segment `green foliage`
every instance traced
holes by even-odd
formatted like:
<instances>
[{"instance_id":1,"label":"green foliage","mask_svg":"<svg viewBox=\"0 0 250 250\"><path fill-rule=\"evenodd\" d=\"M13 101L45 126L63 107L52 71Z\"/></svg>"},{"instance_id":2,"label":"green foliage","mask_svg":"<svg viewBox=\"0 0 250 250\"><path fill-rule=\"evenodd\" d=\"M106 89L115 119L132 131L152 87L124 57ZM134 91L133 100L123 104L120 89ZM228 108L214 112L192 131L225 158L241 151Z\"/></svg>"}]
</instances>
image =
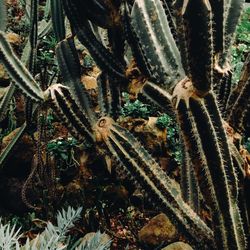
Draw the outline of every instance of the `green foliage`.
<instances>
[{"instance_id":1,"label":"green foliage","mask_svg":"<svg viewBox=\"0 0 250 250\"><path fill-rule=\"evenodd\" d=\"M157 119L156 124L158 128L162 129L167 128L171 125L172 125L173 121L172 118L168 115L166 114L164 114L160 116Z\"/></svg>"},{"instance_id":2,"label":"green foliage","mask_svg":"<svg viewBox=\"0 0 250 250\"><path fill-rule=\"evenodd\" d=\"M167 145L173 155L175 160L180 164L182 159L182 154L181 147L179 139L179 132L177 126L176 128L176 123L168 114L164 114L160 116L159 116L156 122L156 126L162 129L166 128L167 130Z\"/></svg>"},{"instance_id":3,"label":"green foliage","mask_svg":"<svg viewBox=\"0 0 250 250\"><path fill-rule=\"evenodd\" d=\"M50 141L47 145L47 149L50 154L54 156L57 161L58 164L62 167L66 167L66 168L73 163L74 164L75 164L74 155L74 148L77 144L77 142L74 138L70 137L66 138L68 139L60 138Z\"/></svg>"},{"instance_id":4,"label":"green foliage","mask_svg":"<svg viewBox=\"0 0 250 250\"><path fill-rule=\"evenodd\" d=\"M47 222L46 228L44 230L41 234L39 234L32 240L27 239L25 245L21 246L18 241L21 236L20 232L20 228L16 231L16 225L12 226L10 223L4 224L0 221L0 249L9 250L55 250L65 249L94 250L92 249L101 250L105 250L109 249L111 241L104 243L102 241L102 234L98 231L91 239L87 241L79 241L74 244L74 246L69 245L68 242L70 242L70 236L67 234L74 224L80 217L82 210L82 208L75 209L69 206L67 210L63 210L57 214L56 219L56 225L54 225L50 222Z\"/></svg>"},{"instance_id":5,"label":"green foliage","mask_svg":"<svg viewBox=\"0 0 250 250\"><path fill-rule=\"evenodd\" d=\"M125 103L122 109L121 110L121 115L125 117L129 116L135 118L142 118L147 119L149 116L151 112L149 106L150 105L145 104L138 100L133 101L130 101L128 93L123 93L123 96L125 100Z\"/></svg>"},{"instance_id":6,"label":"green foliage","mask_svg":"<svg viewBox=\"0 0 250 250\"><path fill-rule=\"evenodd\" d=\"M250 138L249 136L246 140L245 138L244 145L245 147L248 151L250 154Z\"/></svg>"},{"instance_id":7,"label":"green foliage","mask_svg":"<svg viewBox=\"0 0 250 250\"><path fill-rule=\"evenodd\" d=\"M94 68L92 67L96 64L95 63L93 59L90 55L86 54L83 59L83 67L87 69L89 69Z\"/></svg>"},{"instance_id":8,"label":"green foliage","mask_svg":"<svg viewBox=\"0 0 250 250\"><path fill-rule=\"evenodd\" d=\"M50 35L50 36L46 37L48 36L43 37L41 47L38 51L38 60L39 60L38 64L47 65L52 65L54 62L54 54L55 56L54 50L56 46L57 42L55 38L55 37Z\"/></svg>"},{"instance_id":9,"label":"green foliage","mask_svg":"<svg viewBox=\"0 0 250 250\"><path fill-rule=\"evenodd\" d=\"M232 83L237 83L240 77L240 75L244 62L246 54L250 49L250 21L249 23L250 15L250 8L247 8L242 15L241 21L238 26L237 28L236 37L236 42L234 46L232 48L232 58L233 76Z\"/></svg>"},{"instance_id":10,"label":"green foliage","mask_svg":"<svg viewBox=\"0 0 250 250\"><path fill-rule=\"evenodd\" d=\"M3 225L0 218L0 249L9 250L15 249L19 244L18 245L18 240L20 237L19 233L20 231L20 227L17 231L15 226L11 227L10 223L4 224Z\"/></svg>"}]
</instances>

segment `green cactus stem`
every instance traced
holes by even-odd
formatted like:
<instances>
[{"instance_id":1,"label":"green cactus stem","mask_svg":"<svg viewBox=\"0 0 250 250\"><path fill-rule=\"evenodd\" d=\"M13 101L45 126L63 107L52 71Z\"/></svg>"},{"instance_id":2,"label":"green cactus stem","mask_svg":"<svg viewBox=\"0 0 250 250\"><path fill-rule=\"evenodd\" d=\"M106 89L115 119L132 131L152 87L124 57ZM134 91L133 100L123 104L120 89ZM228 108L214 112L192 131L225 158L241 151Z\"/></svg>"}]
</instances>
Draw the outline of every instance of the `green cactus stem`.
<instances>
[{"instance_id":1,"label":"green cactus stem","mask_svg":"<svg viewBox=\"0 0 250 250\"><path fill-rule=\"evenodd\" d=\"M185 233L184 234L190 241L197 242L193 244L199 245L197 241L199 237L203 237L204 243L203 247L207 244L211 246L213 240L211 239L212 235L210 234L206 236L204 234L204 230L210 230L194 211L183 201L179 185L165 174L154 160L133 136L126 130L114 124L110 128L110 133L108 142L113 146L124 165L134 176L146 192L149 192L149 197L158 204L160 203L163 211L170 216L170 218L177 227L183 229Z\"/></svg>"},{"instance_id":2,"label":"green cactus stem","mask_svg":"<svg viewBox=\"0 0 250 250\"><path fill-rule=\"evenodd\" d=\"M119 80L115 79L111 79L108 75L103 72L98 76L97 84L98 82L98 103L100 107L101 111L101 116L108 116L106 115L113 117L114 119L118 118L120 109L121 107L121 96L120 89Z\"/></svg>"},{"instance_id":3,"label":"green cactus stem","mask_svg":"<svg viewBox=\"0 0 250 250\"><path fill-rule=\"evenodd\" d=\"M193 168L191 159L188 152L184 150L184 158L183 163L181 167L181 188L183 196L184 201L188 204L189 204L192 209L198 214L200 213L200 196L201 196L199 188L198 181Z\"/></svg>"},{"instance_id":4,"label":"green cactus stem","mask_svg":"<svg viewBox=\"0 0 250 250\"><path fill-rule=\"evenodd\" d=\"M88 94L86 89L80 79L81 75L81 67L78 55L75 46L73 36L64 40L59 43L56 48L56 54L60 71L64 85L68 86L77 104L81 109L85 111L85 112L89 118L92 125L95 123L95 118L93 115L92 108L93 108Z\"/></svg>"},{"instance_id":5,"label":"green cactus stem","mask_svg":"<svg viewBox=\"0 0 250 250\"><path fill-rule=\"evenodd\" d=\"M51 8L52 25L57 42L59 42L65 38L65 32L66 34L65 25L65 18L63 9L62 2L61 0L53 0L50 2Z\"/></svg>"},{"instance_id":6,"label":"green cactus stem","mask_svg":"<svg viewBox=\"0 0 250 250\"><path fill-rule=\"evenodd\" d=\"M28 97L34 101L39 102L43 100L43 93L42 91L32 76L22 63L15 54L13 50L8 42L5 37L5 35L1 30L0 32L0 60L4 65L8 73L13 80L15 85Z\"/></svg>"},{"instance_id":7,"label":"green cactus stem","mask_svg":"<svg viewBox=\"0 0 250 250\"><path fill-rule=\"evenodd\" d=\"M47 101L50 101L56 113L73 136L80 141L86 141L93 142L94 140L92 133L92 128L88 118L84 111L79 108L71 94L69 88L63 85L59 84L55 84L48 88L45 92L45 94Z\"/></svg>"},{"instance_id":8,"label":"green cactus stem","mask_svg":"<svg viewBox=\"0 0 250 250\"><path fill-rule=\"evenodd\" d=\"M185 76L181 61L180 54L168 23L164 9L160 0L155 1L151 0L141 1L135 0L131 13L130 24L132 32L136 36L136 40L133 42L139 41L137 51L142 55L141 60L143 60L149 74L149 79L163 87L166 90L170 90L173 85L174 85Z\"/></svg>"},{"instance_id":9,"label":"green cactus stem","mask_svg":"<svg viewBox=\"0 0 250 250\"><path fill-rule=\"evenodd\" d=\"M213 43L212 20L212 11L211 6L209 1L192 0L176 0L176 10L179 29L178 34L180 34L180 39L178 40L184 39L180 44L186 48L179 48L182 53L183 63L187 74L192 80L193 84L201 96L206 94L210 90L212 86L212 79L213 57Z\"/></svg>"},{"instance_id":10,"label":"green cactus stem","mask_svg":"<svg viewBox=\"0 0 250 250\"><path fill-rule=\"evenodd\" d=\"M84 18L81 13L74 1L65 0L67 1L63 1L64 8L67 16L70 21L74 31L82 44L87 48L97 64L101 69L120 79L124 79L124 68L122 64L118 61L116 59L97 39L93 33L87 19Z\"/></svg>"},{"instance_id":11,"label":"green cactus stem","mask_svg":"<svg viewBox=\"0 0 250 250\"><path fill-rule=\"evenodd\" d=\"M250 106L250 52L249 54L244 65L244 67L241 75L240 80L236 87L233 90L229 98L227 110L228 115L227 116L227 120L230 125L237 131L242 132L244 132L246 128L247 122L245 122L250 112L249 110Z\"/></svg>"},{"instance_id":12,"label":"green cactus stem","mask_svg":"<svg viewBox=\"0 0 250 250\"><path fill-rule=\"evenodd\" d=\"M238 186L235 171L232 164L227 141L219 113L214 94L210 91L204 98L200 98L196 93L196 89L188 79L185 83L181 83L177 85L173 93L173 100L177 110L177 114L186 150L190 156L197 178L200 183L200 188L204 198L211 208L216 245L218 249L246 249L246 242L241 217L237 203L238 201Z\"/></svg>"}]
</instances>

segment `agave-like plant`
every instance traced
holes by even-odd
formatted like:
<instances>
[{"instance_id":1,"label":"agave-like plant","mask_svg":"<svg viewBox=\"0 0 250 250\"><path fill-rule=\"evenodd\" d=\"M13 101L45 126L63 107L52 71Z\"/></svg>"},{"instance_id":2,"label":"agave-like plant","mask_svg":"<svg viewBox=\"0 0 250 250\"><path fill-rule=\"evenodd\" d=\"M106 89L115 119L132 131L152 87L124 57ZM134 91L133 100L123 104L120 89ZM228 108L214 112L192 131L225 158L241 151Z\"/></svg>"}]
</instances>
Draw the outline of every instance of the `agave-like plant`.
<instances>
[{"instance_id":1,"label":"agave-like plant","mask_svg":"<svg viewBox=\"0 0 250 250\"><path fill-rule=\"evenodd\" d=\"M35 101L49 101L61 120L67 127L72 135L80 141L87 141L93 143L100 154L107 154L117 161L116 171L125 175L133 184L142 188L149 199L166 213L186 240L196 249L247 249L246 237L249 233L248 215L246 209L243 184L244 180L244 171L237 148L229 143L224 127L226 121L237 130L244 131L245 121L248 112L249 100L249 84L250 78L249 59L244 68L239 86L230 93L230 49L244 0L135 0L129 1L65 0L61 2L72 27L72 36L63 40L64 34L61 28L55 28L59 42L56 50L56 54L62 78L62 83L53 85L44 92L36 85L27 71L22 67L7 43L2 32L0 37L1 51L0 57L13 79L26 95ZM148 152L130 132L117 124L116 120L121 102L120 92L125 89L129 90L135 95L141 95L148 101L169 112L170 107L175 113L180 129L184 151L184 163L181 170L182 176L180 185L166 174ZM75 35L88 50L101 70L98 80L98 96L100 115L94 113L88 92L80 82L81 68L74 42ZM211 229L200 217L200 196L210 208L212 218ZM99 38L98 29L93 27L100 27L106 30L109 42L109 47ZM128 57L125 48L126 42L131 47L133 58ZM218 102L225 105L220 112Z\"/></svg>"}]
</instances>

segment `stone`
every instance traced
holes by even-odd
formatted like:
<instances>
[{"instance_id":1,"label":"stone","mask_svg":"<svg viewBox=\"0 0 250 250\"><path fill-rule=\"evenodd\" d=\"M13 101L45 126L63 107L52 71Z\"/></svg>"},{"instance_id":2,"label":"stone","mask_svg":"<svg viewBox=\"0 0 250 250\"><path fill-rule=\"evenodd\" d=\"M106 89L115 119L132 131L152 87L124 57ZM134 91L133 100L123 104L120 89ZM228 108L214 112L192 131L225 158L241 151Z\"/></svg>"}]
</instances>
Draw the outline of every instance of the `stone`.
<instances>
[{"instance_id":1,"label":"stone","mask_svg":"<svg viewBox=\"0 0 250 250\"><path fill-rule=\"evenodd\" d=\"M145 243L148 245L152 245L154 246L159 245L164 242L173 242L177 237L177 231L175 226L171 223L169 219L165 214L161 213L150 220L147 225L144 226L139 232L139 239L140 241Z\"/></svg>"},{"instance_id":2,"label":"stone","mask_svg":"<svg viewBox=\"0 0 250 250\"><path fill-rule=\"evenodd\" d=\"M182 242L177 242L173 243L161 249L162 250L193 250L193 249L189 244Z\"/></svg>"},{"instance_id":3,"label":"stone","mask_svg":"<svg viewBox=\"0 0 250 250\"><path fill-rule=\"evenodd\" d=\"M7 33L6 36L6 38L10 44L16 46L20 46L22 42L22 40L20 36L18 34L14 33L10 32L12 33Z\"/></svg>"},{"instance_id":4,"label":"stone","mask_svg":"<svg viewBox=\"0 0 250 250\"><path fill-rule=\"evenodd\" d=\"M118 122L119 122L121 126L126 128L140 139L145 148L152 154L156 156L164 154L166 150L165 146L167 143L167 131L166 129L162 130L157 127L156 125L157 117L150 117L146 120L141 118L121 117L120 118Z\"/></svg>"},{"instance_id":5,"label":"stone","mask_svg":"<svg viewBox=\"0 0 250 250\"><path fill-rule=\"evenodd\" d=\"M86 89L88 90L92 89L96 89L97 87L97 83L96 78L95 78L91 76L83 75L81 78L81 82L84 84Z\"/></svg>"},{"instance_id":6,"label":"stone","mask_svg":"<svg viewBox=\"0 0 250 250\"><path fill-rule=\"evenodd\" d=\"M7 72L4 67L3 64L0 64L0 86L7 87L5 86L9 84L9 74L8 76Z\"/></svg>"}]
</instances>

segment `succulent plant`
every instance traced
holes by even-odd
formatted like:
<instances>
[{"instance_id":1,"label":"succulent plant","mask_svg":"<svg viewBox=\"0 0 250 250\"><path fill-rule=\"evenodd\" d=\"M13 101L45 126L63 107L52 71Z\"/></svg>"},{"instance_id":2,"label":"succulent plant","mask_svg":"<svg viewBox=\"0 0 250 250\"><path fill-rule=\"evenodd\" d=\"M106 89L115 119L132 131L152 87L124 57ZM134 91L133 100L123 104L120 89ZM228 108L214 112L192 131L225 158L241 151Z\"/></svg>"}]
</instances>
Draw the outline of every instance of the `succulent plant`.
<instances>
[{"instance_id":1,"label":"succulent plant","mask_svg":"<svg viewBox=\"0 0 250 250\"><path fill-rule=\"evenodd\" d=\"M229 143L224 127L224 122L218 106L218 101L225 105L223 117L238 131L243 131L245 119L249 113L249 56L239 84L232 92L230 86L230 49L244 0L136 0L130 1L66 0L61 2L72 27L72 36L64 39L62 9L58 14L54 8L54 18L60 18L60 26L53 22L59 43L56 49L56 54L63 83L50 86L45 92L41 91L29 73L14 54L4 36L3 32L0 33L0 57L12 78L27 97L37 102L44 100L51 103L60 120L65 124L72 135L80 141L94 143L97 153L110 155L117 163L116 171L126 176L132 184L140 186L150 200L167 214L186 239L195 249L247 249L246 238L249 234L248 215L246 211L243 182L244 174L241 161L236 148ZM117 124L116 120L119 114L122 90L130 91L159 107L162 111L176 115L183 144L184 158L181 173L181 185L169 177L160 167L155 160L130 132ZM100 113L94 112L88 92L80 81L81 67L74 42L75 35L87 49L101 70L98 80L98 97ZM212 216L211 228L200 218L200 206L201 196L209 208ZM95 25L107 30L109 46L97 38L94 31ZM131 48L132 56L128 56L125 47L126 41Z\"/></svg>"}]
</instances>

